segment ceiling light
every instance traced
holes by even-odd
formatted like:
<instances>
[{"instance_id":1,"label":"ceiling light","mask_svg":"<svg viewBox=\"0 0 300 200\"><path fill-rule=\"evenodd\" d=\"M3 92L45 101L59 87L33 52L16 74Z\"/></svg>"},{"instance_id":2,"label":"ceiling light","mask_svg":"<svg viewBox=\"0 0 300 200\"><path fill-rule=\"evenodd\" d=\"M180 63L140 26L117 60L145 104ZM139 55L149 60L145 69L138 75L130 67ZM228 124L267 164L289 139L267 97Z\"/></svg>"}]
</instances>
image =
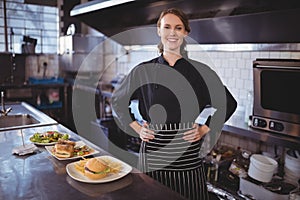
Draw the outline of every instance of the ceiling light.
<instances>
[{"instance_id":1,"label":"ceiling light","mask_svg":"<svg viewBox=\"0 0 300 200\"><path fill-rule=\"evenodd\" d=\"M106 8L112 7L118 5L127 3L135 1L136 0L108 0L106 1L92 1L82 5L78 5L78 9L75 9L71 10L70 15L73 16L77 15L94 11ZM100 3L97 3L98 2ZM91 5L88 5L89 4Z\"/></svg>"}]
</instances>

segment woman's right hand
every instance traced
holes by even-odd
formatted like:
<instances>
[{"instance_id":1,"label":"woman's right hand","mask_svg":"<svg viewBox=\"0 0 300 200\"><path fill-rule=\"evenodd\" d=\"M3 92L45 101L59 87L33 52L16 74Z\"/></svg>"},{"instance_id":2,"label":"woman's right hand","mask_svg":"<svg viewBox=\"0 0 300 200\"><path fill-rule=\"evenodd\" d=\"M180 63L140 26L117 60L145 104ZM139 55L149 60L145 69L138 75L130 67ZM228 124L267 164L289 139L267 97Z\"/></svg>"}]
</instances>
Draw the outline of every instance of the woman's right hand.
<instances>
[{"instance_id":1,"label":"woman's right hand","mask_svg":"<svg viewBox=\"0 0 300 200\"><path fill-rule=\"evenodd\" d=\"M130 125L135 131L136 132L138 133L142 141L149 142L149 140L154 139L154 131L153 131L149 129L148 130L148 125L145 121L142 127L138 122L134 121L136 122L132 122Z\"/></svg>"},{"instance_id":2,"label":"woman's right hand","mask_svg":"<svg viewBox=\"0 0 300 200\"><path fill-rule=\"evenodd\" d=\"M149 140L154 139L154 131L153 131L149 129L148 128L148 124L146 123L144 123L143 126L142 125L139 133L140 137L143 141L149 142Z\"/></svg>"}]
</instances>

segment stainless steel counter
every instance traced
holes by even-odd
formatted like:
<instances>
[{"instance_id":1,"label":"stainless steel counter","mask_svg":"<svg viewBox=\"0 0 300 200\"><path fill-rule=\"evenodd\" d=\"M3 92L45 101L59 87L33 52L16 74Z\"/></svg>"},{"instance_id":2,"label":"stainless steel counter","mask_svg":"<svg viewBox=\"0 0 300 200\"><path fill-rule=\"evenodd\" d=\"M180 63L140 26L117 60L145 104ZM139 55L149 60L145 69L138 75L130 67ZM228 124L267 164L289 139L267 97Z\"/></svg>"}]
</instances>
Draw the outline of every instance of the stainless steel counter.
<instances>
[{"instance_id":1,"label":"stainless steel counter","mask_svg":"<svg viewBox=\"0 0 300 200\"><path fill-rule=\"evenodd\" d=\"M22 141L20 129L0 131L0 149L1 153L0 160L1 165L0 176L0 199L12 200L37 199L49 200L56 199L70 199L74 200L97 199L182 199L179 195L151 178L135 169L128 175L118 180L109 183L93 184L83 183L73 180L66 172L66 165L75 160L60 161L49 154L43 146L38 146L38 151L32 154L24 156L12 155L13 148L22 145ZM81 140L90 146L100 151L96 156L103 155L108 155L108 153L68 129L60 124L26 128L22 129L24 137L25 144L30 143L29 137L36 132L42 132L50 130L55 130L70 134L73 140Z\"/></svg>"},{"instance_id":2,"label":"stainless steel counter","mask_svg":"<svg viewBox=\"0 0 300 200\"><path fill-rule=\"evenodd\" d=\"M15 129L35 127L43 126L47 126L57 124L59 123L40 111L34 108L30 105L24 102L15 102L13 103L5 103L5 107L7 108L11 108L11 110L7 115L9 116L1 116L0 119L1 124L0 128L0 132L3 131L11 130ZM16 117L23 116L26 115L26 117L31 117L35 122L28 124L27 124L23 121L20 122L13 126L13 125L9 123L8 118L12 117ZM11 118L11 123L15 123L14 122L17 118L15 119ZM3 109L2 107L1 105L1 109Z\"/></svg>"}]
</instances>

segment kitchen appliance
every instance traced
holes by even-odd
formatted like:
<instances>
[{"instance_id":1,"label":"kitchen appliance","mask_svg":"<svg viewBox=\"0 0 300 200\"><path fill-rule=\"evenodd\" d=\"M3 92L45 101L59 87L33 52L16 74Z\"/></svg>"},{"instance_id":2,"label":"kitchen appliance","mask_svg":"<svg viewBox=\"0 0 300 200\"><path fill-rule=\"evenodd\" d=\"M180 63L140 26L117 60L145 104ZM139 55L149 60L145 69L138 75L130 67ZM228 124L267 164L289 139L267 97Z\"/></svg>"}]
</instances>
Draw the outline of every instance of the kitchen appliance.
<instances>
[{"instance_id":1,"label":"kitchen appliance","mask_svg":"<svg viewBox=\"0 0 300 200\"><path fill-rule=\"evenodd\" d=\"M253 114L252 118L251 127L264 130L288 135L293 136L300 137L300 97L299 93L300 89L300 60L292 59L256 59L253 63L254 96Z\"/></svg>"},{"instance_id":2,"label":"kitchen appliance","mask_svg":"<svg viewBox=\"0 0 300 200\"><path fill-rule=\"evenodd\" d=\"M104 37L93 36L71 35L66 35L64 36L60 36L59 40L60 44L60 48L59 51L60 55L59 60L59 65L61 70L71 72L78 72L79 68L81 72L88 72L86 73L94 72L98 72L102 70L103 60L103 54L102 56L103 49L103 45ZM87 56L93 52L93 58ZM89 59L86 62L85 59ZM84 65L84 67L80 66Z\"/></svg>"},{"instance_id":3,"label":"kitchen appliance","mask_svg":"<svg viewBox=\"0 0 300 200\"><path fill-rule=\"evenodd\" d=\"M290 192L294 190L297 187L292 184L285 182L281 180L274 179L269 183L262 183L253 179L249 177L244 178L240 177L238 195L240 196L247 197L243 199L250 199L263 200L267 199L278 200L289 200L289 196Z\"/></svg>"}]
</instances>

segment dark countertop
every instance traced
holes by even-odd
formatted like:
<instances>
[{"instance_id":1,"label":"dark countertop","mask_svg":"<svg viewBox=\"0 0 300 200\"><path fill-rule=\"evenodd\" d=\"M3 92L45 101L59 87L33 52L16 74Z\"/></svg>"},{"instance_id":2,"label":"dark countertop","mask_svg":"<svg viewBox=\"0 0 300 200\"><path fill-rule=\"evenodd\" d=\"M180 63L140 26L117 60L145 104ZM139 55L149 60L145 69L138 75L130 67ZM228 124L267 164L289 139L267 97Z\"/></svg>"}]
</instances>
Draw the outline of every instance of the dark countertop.
<instances>
[{"instance_id":1,"label":"dark countertop","mask_svg":"<svg viewBox=\"0 0 300 200\"><path fill-rule=\"evenodd\" d=\"M135 169L128 175L118 180L109 183L95 184L82 183L74 180L66 174L66 165L75 160L60 161L49 154L43 146L39 146L36 153L24 156L12 155L12 148L22 145L22 140L20 134L20 130L12 130L0 132L0 146L1 154L0 161L1 165L0 176L0 199L14 200L21 199L70 199L74 200L95 199L182 199L179 195L151 178ZM72 139L77 140L82 140L92 147L100 151L100 153L93 156L105 155L109 155L108 153L81 137L61 125L48 126L23 129L25 143L29 143L29 137L36 132L41 132L49 130L57 130L61 132L65 132L70 134Z\"/></svg>"}]
</instances>

